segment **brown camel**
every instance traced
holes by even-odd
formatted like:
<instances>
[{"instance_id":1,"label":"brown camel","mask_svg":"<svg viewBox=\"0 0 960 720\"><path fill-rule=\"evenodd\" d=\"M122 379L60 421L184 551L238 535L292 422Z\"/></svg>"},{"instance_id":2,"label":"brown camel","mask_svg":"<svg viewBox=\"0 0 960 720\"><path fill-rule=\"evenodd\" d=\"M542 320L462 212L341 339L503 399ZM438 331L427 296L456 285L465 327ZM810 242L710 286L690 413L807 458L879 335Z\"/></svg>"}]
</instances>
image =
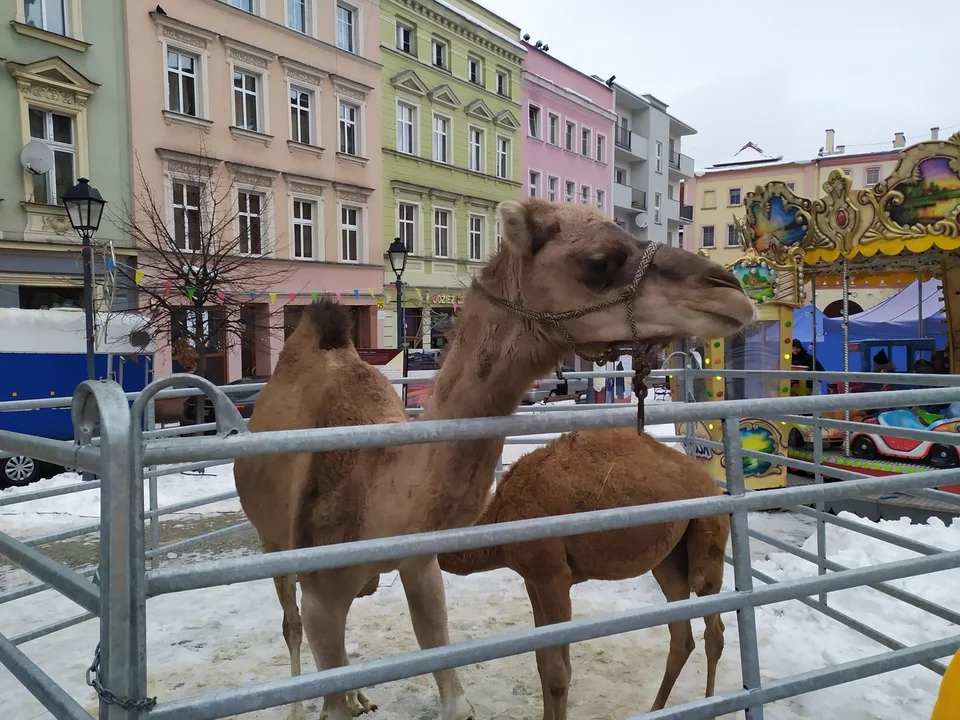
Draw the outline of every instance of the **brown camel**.
<instances>
[{"instance_id":1,"label":"brown camel","mask_svg":"<svg viewBox=\"0 0 960 720\"><path fill-rule=\"evenodd\" d=\"M582 353L597 354L639 343L662 344L683 336L724 337L754 321L755 311L734 277L714 262L677 248L637 241L592 207L530 200L500 204L503 245L479 274L460 311L424 420L507 415L515 411L531 382L548 374L572 346ZM470 525L482 515L504 438L361 450L301 453L238 460L235 465L236 484L242 507L259 534L264 551L277 551ZM277 367L259 398L248 428L253 432L405 422L409 420L400 398L383 374L360 359L350 340L349 313L333 302L313 304L282 351ZM283 630L294 676L300 673L300 644L304 629L319 670L348 664L344 641L346 618L354 598L376 590L379 574L399 569L419 646L427 648L449 643L442 575L435 556L298 576L302 592L302 627L296 601L296 577L276 578L277 591L284 613ZM435 673L441 701L441 720L476 719L455 670ZM362 692L326 695L322 718L344 720L376 707Z\"/></svg>"},{"instance_id":2,"label":"brown camel","mask_svg":"<svg viewBox=\"0 0 960 720\"><path fill-rule=\"evenodd\" d=\"M640 576L651 570L668 601L686 600L692 592L702 595L716 594L721 587L729 528L728 516L714 516L614 531L443 554L438 558L441 569L461 576L507 567L524 578L537 627L571 620L570 586L589 580L619 580ZM576 432L566 435L522 457L506 473L477 525L719 495L721 490L696 460L630 428ZM568 644L541 650L536 655L544 702L544 720L566 720L571 668ZM695 644L689 620L669 624L670 643L664 676L651 710L662 709ZM706 617L705 641L707 661L706 697L713 696L717 664L722 653L724 626L718 614Z\"/></svg>"}]
</instances>

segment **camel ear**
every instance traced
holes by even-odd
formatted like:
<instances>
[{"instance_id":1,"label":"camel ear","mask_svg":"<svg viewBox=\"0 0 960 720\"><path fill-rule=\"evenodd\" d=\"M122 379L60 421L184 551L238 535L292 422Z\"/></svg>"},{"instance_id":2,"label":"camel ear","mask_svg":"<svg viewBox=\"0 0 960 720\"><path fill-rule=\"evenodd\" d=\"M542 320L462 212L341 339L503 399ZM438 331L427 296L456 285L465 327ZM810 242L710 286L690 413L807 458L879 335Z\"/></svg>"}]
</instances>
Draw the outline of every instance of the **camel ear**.
<instances>
[{"instance_id":1,"label":"camel ear","mask_svg":"<svg viewBox=\"0 0 960 720\"><path fill-rule=\"evenodd\" d=\"M524 256L535 256L552 238L560 232L560 227L555 216L555 210L551 204L541 200L532 199L521 203L510 201L502 202L498 207L501 223L501 232L503 243L514 252Z\"/></svg>"}]
</instances>

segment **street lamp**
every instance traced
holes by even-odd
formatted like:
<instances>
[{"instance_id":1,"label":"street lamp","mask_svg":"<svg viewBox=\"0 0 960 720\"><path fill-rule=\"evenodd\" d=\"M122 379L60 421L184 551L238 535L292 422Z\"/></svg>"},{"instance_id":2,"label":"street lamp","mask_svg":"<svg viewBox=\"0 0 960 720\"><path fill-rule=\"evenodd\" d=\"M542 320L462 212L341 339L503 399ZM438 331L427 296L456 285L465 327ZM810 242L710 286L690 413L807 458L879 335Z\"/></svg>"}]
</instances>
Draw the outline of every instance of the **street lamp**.
<instances>
[{"instance_id":1,"label":"street lamp","mask_svg":"<svg viewBox=\"0 0 960 720\"><path fill-rule=\"evenodd\" d=\"M91 239L98 229L100 224L104 207L106 203L97 189L89 185L88 178L79 178L77 183L62 195L62 201L67 211L71 225L81 238L82 244L81 252L83 263L84 291L84 306L86 330L86 354L88 379L95 379L95 359L93 317L92 254Z\"/></svg>"},{"instance_id":2,"label":"street lamp","mask_svg":"<svg viewBox=\"0 0 960 720\"><path fill-rule=\"evenodd\" d=\"M396 293L397 331L397 348L403 348L405 335L402 302L402 289L403 285L402 278L409 253L406 243L397 236L389 247L387 253L391 267L396 277L395 285Z\"/></svg>"}]
</instances>

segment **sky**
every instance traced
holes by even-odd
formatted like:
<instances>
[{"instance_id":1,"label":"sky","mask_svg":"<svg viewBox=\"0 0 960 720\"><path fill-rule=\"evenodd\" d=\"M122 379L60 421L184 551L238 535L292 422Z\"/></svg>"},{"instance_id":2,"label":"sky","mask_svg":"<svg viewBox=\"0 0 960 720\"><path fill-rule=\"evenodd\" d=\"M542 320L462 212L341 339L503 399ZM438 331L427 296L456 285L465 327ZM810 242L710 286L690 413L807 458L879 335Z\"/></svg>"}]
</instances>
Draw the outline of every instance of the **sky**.
<instances>
[{"instance_id":1,"label":"sky","mask_svg":"<svg viewBox=\"0 0 960 720\"><path fill-rule=\"evenodd\" d=\"M813 157L825 142L825 128L836 129L836 144L845 144L848 153L891 149L895 131L905 132L908 144L928 138L931 126L941 127L941 139L960 129L960 95L948 76L955 60L956 42L951 28L955 15L944 0L806 0L794 3L698 0L478 0L482 4L550 46L550 54L589 75L616 76L617 82L640 94L651 93L669 105L669 112L698 130L698 135L682 139L682 152L693 157L698 168L726 160L750 140L769 154L797 160Z\"/></svg>"}]
</instances>

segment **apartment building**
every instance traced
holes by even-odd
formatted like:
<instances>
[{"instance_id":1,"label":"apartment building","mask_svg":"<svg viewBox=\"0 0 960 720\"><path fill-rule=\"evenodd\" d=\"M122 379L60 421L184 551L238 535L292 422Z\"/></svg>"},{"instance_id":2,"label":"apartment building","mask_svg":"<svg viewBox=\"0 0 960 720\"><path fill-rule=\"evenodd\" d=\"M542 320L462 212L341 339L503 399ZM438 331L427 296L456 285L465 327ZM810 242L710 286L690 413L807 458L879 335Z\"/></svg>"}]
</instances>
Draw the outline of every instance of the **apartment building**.
<instances>
[{"instance_id":1,"label":"apartment building","mask_svg":"<svg viewBox=\"0 0 960 720\"><path fill-rule=\"evenodd\" d=\"M612 188L612 146L616 115L613 109L613 90L604 83L578 71L549 54L548 46L523 42L527 50L521 81L524 123L521 157L526 188L525 195L555 201L594 204L612 218L613 213Z\"/></svg>"},{"instance_id":2,"label":"apartment building","mask_svg":"<svg viewBox=\"0 0 960 720\"><path fill-rule=\"evenodd\" d=\"M60 2L17 0L0 5L0 54L7 70L0 75L0 125L5 135L0 151L0 295L0 307L35 309L82 306L83 286L80 241L71 228L62 201L63 194L81 177L87 177L114 209L129 200L130 171L128 106L122 4L111 0L64 0ZM131 259L134 253L131 243L106 218L95 238L94 274L98 280L104 276L103 248L112 248L117 257ZM38 173L21 165L21 151L31 141L46 145L53 160L51 169ZM135 299L127 286L116 288L113 306L119 310L128 309ZM94 295L103 300L102 284L97 282Z\"/></svg>"},{"instance_id":3,"label":"apartment building","mask_svg":"<svg viewBox=\"0 0 960 720\"><path fill-rule=\"evenodd\" d=\"M680 204L680 183L694 176L694 160L682 152L682 138L696 133L695 129L669 114L667 105L650 94L639 95L611 80L607 84L614 90L615 109L617 116L613 178L614 216L617 223L638 238L679 245L682 225L692 223L692 208Z\"/></svg>"},{"instance_id":4,"label":"apartment building","mask_svg":"<svg viewBox=\"0 0 960 720\"><path fill-rule=\"evenodd\" d=\"M153 197L163 204L177 252L190 259L211 213L212 187L222 201L223 237L237 242L235 252L244 259L241 276L231 279L224 291L250 297L240 313L245 339L215 338L213 344L219 353L207 357L207 375L217 382L273 372L285 335L296 324L303 307L320 295L336 295L354 313L354 343L361 348L381 345L376 296L382 295L383 263L382 201L379 195L382 175L380 119L379 6L370 0L298 0L284 3L261 0L163 0L162 7L128 0L127 10L132 138L138 169L133 182L135 197ZM173 321L172 341L183 326L197 322L196 311L186 309ZM157 375L181 368L168 353L157 353ZM204 321L216 323L216 305L202 311ZM171 278L144 276L144 283L169 283Z\"/></svg>"},{"instance_id":5,"label":"apartment building","mask_svg":"<svg viewBox=\"0 0 960 720\"><path fill-rule=\"evenodd\" d=\"M382 72L383 195L381 205L385 219L382 243L387 248L394 237L402 239L410 252L403 277L403 337L398 339L396 295L390 291L385 298L384 342L388 347L440 348L470 280L500 243L496 206L502 201L520 199L522 183L520 156L521 69L526 50L519 40L519 29L471 0L411 2L407 0L381 0L379 25ZM383 283L393 283L396 278L388 262L381 269Z\"/></svg>"}]
</instances>

